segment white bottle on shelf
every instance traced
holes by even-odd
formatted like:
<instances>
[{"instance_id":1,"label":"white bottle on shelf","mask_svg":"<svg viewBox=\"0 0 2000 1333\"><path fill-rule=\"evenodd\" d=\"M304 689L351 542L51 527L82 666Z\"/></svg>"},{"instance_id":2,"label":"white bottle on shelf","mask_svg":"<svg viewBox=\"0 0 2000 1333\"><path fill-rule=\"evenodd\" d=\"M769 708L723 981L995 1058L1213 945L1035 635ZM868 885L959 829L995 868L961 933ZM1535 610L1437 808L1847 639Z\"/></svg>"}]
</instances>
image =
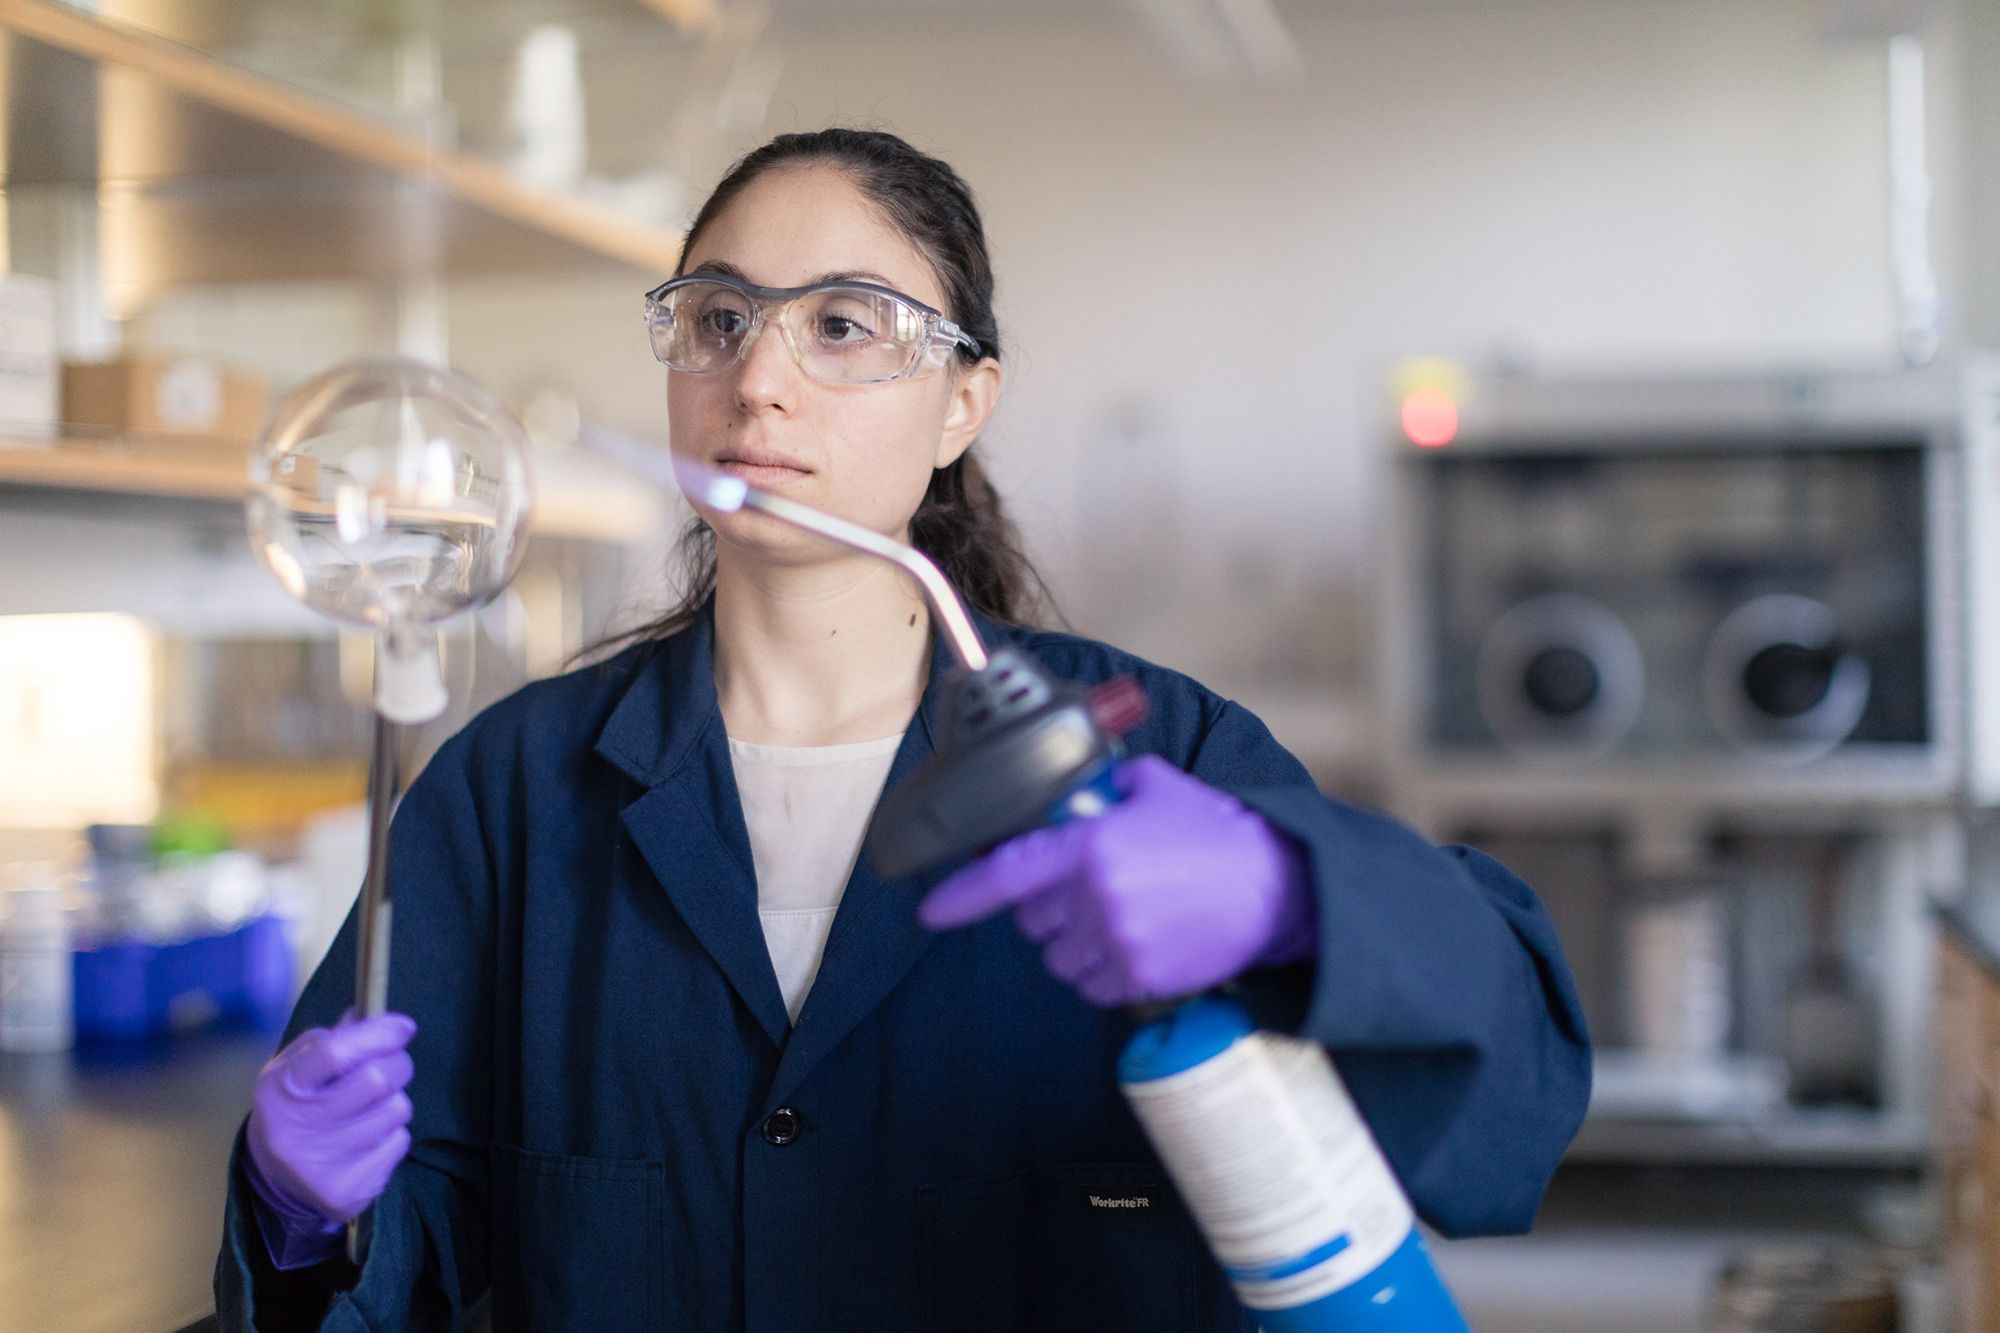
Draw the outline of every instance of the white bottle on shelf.
<instances>
[{"instance_id":1,"label":"white bottle on shelf","mask_svg":"<svg viewBox=\"0 0 2000 1333\"><path fill-rule=\"evenodd\" d=\"M71 933L55 868L45 863L14 867L6 897L4 923L0 923L0 1050L18 1052L52 1052L66 1050L74 1043Z\"/></svg>"}]
</instances>

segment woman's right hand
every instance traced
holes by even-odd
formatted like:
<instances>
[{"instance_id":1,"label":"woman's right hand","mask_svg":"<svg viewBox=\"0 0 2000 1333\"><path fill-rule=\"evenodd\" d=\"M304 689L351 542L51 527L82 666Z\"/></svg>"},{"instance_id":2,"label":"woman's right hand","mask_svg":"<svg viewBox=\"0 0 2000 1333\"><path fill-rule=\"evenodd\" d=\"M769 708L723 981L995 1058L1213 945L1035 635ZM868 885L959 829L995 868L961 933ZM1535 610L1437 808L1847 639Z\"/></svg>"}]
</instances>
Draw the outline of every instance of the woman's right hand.
<instances>
[{"instance_id":1,"label":"woman's right hand","mask_svg":"<svg viewBox=\"0 0 2000 1333\"><path fill-rule=\"evenodd\" d=\"M246 1134L251 1182L288 1237L305 1238L328 1234L363 1211L386 1187L393 1169L409 1150L412 1103L404 1091L413 1076L413 1063L406 1049L417 1028L409 1017L392 1013L305 1031L267 1063L256 1080Z\"/></svg>"}]
</instances>

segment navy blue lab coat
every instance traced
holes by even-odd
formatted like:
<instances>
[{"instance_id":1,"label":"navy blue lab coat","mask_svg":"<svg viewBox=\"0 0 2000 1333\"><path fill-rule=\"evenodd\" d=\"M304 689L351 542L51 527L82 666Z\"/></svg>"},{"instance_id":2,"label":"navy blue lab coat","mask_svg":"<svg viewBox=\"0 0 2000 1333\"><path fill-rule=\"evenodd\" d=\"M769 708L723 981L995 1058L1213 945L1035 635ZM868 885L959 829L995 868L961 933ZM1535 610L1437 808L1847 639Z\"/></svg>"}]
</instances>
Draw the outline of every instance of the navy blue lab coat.
<instances>
[{"instance_id":1,"label":"navy blue lab coat","mask_svg":"<svg viewBox=\"0 0 2000 1333\"><path fill-rule=\"evenodd\" d=\"M1117 1090L1112 1067L1132 1020L1091 1006L1050 974L1008 916L934 936L914 916L932 876L886 882L862 859L846 889L799 1022L790 1025L760 929L750 853L712 679L712 608L682 633L511 695L447 741L408 792L393 821L393 1008L416 1018L413 1148L376 1207L374 1249L357 1277L344 1260L282 1275L270 1265L236 1161L216 1288L225 1327L446 1328L490 1286L498 1328L775 1333L1196 1331L1250 1329ZM1261 1022L1325 1042L1423 1218L1447 1235L1525 1230L1587 1101L1588 1037L1551 923L1526 885L1476 850L1438 849L1389 819L1325 798L1255 716L1183 676L1082 638L981 623L989 644L1010 637L1060 676L1092 683L1129 672L1152 702L1128 749L1158 753L1252 806L1308 851L1318 906L1319 962L1249 974L1241 988ZM352 995L353 918L302 995L288 1034L335 1020ZM906 778L939 736L941 648L926 695L894 761L890 783ZM1085 1194L1152 1188L1154 1210L1092 1210Z\"/></svg>"}]
</instances>

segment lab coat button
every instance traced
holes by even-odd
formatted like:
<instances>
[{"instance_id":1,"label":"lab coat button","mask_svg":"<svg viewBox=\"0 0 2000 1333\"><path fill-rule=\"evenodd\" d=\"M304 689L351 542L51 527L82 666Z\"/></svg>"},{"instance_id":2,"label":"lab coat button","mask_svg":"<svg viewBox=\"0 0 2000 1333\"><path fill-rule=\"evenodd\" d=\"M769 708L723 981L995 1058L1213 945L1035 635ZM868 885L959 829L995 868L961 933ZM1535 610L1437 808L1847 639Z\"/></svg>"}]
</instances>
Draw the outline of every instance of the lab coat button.
<instances>
[{"instance_id":1,"label":"lab coat button","mask_svg":"<svg viewBox=\"0 0 2000 1333\"><path fill-rule=\"evenodd\" d=\"M779 1108L768 1116L762 1127L762 1134L766 1141L774 1146L783 1147L795 1141L801 1130L801 1117L791 1108Z\"/></svg>"}]
</instances>

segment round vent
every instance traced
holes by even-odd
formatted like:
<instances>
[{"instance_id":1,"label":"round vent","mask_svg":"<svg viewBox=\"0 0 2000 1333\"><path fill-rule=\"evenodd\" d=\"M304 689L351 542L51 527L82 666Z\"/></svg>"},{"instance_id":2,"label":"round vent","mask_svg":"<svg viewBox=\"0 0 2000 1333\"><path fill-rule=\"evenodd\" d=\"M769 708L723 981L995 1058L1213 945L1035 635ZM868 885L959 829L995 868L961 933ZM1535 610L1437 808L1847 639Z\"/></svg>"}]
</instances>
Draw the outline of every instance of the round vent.
<instances>
[{"instance_id":1,"label":"round vent","mask_svg":"<svg viewBox=\"0 0 2000 1333\"><path fill-rule=\"evenodd\" d=\"M1819 600L1792 594L1771 594L1747 602L1725 617L1711 636L1704 668L1704 698L1711 721L1725 738L1744 751L1786 762L1805 762L1819 757L1844 742L1858 724L1868 699L1872 679L1867 663L1843 644L1834 612Z\"/></svg>"},{"instance_id":2,"label":"round vent","mask_svg":"<svg viewBox=\"0 0 2000 1333\"><path fill-rule=\"evenodd\" d=\"M1579 594L1544 594L1518 604L1497 619L1482 642L1477 666L1479 707L1490 729L1503 744L1518 753L1544 759L1581 759L1613 749L1637 719L1644 686L1643 664L1635 641L1622 621L1600 603Z\"/></svg>"}]
</instances>

